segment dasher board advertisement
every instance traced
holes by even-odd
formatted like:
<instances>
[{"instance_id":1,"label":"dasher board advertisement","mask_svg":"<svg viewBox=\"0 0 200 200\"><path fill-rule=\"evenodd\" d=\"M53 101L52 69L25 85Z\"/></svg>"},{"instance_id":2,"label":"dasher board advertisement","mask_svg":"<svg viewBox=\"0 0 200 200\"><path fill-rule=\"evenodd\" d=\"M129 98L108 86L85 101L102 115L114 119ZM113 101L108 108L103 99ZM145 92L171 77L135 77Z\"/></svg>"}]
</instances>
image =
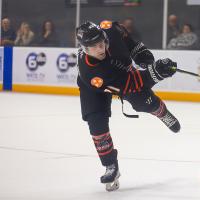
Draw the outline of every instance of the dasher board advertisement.
<instances>
[{"instance_id":1,"label":"dasher board advertisement","mask_svg":"<svg viewBox=\"0 0 200 200\"><path fill-rule=\"evenodd\" d=\"M25 48L19 47L13 47L13 84L37 85L59 86L70 87L76 87L76 80L78 72L76 65L76 48L36 48L30 47L32 48L26 47Z\"/></svg>"}]
</instances>

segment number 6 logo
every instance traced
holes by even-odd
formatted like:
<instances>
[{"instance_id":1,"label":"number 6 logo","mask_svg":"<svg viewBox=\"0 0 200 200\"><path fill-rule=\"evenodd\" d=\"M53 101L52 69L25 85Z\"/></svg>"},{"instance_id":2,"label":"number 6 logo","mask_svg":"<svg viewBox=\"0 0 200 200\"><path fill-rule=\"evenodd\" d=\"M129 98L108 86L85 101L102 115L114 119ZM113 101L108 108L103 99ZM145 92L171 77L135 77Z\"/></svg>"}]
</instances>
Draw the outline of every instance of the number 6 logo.
<instances>
[{"instance_id":1,"label":"number 6 logo","mask_svg":"<svg viewBox=\"0 0 200 200\"><path fill-rule=\"evenodd\" d=\"M35 53L30 53L27 58L26 60L26 64L30 71L34 71L37 70L38 66L37 59L37 54Z\"/></svg>"},{"instance_id":2,"label":"number 6 logo","mask_svg":"<svg viewBox=\"0 0 200 200\"><path fill-rule=\"evenodd\" d=\"M63 53L63 54L60 55L57 60L57 66L59 70L59 71L64 72L65 72L69 69L68 58L69 56L68 55Z\"/></svg>"}]
</instances>

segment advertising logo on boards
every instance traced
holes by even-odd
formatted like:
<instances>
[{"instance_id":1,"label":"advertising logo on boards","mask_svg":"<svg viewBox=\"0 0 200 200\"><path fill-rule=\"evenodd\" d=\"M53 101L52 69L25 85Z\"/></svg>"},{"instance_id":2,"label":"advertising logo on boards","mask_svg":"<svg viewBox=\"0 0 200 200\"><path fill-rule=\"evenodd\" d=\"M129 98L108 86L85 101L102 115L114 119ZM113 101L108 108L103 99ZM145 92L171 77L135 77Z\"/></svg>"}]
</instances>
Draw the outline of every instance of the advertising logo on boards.
<instances>
[{"instance_id":1,"label":"advertising logo on boards","mask_svg":"<svg viewBox=\"0 0 200 200\"><path fill-rule=\"evenodd\" d=\"M45 75L45 74L38 71L39 67L41 67L45 65L47 60L46 54L42 52L38 54L33 52L29 54L28 55L26 59L26 65L29 71L29 72L26 73L27 79L29 81L37 82L37 81L41 82L39 81L44 81Z\"/></svg>"},{"instance_id":2,"label":"advertising logo on boards","mask_svg":"<svg viewBox=\"0 0 200 200\"><path fill-rule=\"evenodd\" d=\"M35 54L37 53L30 53L27 57L26 61L26 65L30 71L35 71L37 70L39 66L41 66L45 65L46 61L46 55L43 53Z\"/></svg>"},{"instance_id":3,"label":"advertising logo on boards","mask_svg":"<svg viewBox=\"0 0 200 200\"><path fill-rule=\"evenodd\" d=\"M57 68L59 72L56 76L57 76L57 78L58 82L73 83L77 82L76 81L76 78L77 76L71 69L75 67L77 63L77 57L75 53L68 54L64 53L63 53L59 55L56 62Z\"/></svg>"},{"instance_id":4,"label":"advertising logo on boards","mask_svg":"<svg viewBox=\"0 0 200 200\"><path fill-rule=\"evenodd\" d=\"M74 67L76 64L76 58L77 60L76 54L73 53L69 55L64 53L62 53L62 54L58 56L56 64L57 64L58 69L60 72L64 72L68 71L70 67Z\"/></svg>"}]
</instances>

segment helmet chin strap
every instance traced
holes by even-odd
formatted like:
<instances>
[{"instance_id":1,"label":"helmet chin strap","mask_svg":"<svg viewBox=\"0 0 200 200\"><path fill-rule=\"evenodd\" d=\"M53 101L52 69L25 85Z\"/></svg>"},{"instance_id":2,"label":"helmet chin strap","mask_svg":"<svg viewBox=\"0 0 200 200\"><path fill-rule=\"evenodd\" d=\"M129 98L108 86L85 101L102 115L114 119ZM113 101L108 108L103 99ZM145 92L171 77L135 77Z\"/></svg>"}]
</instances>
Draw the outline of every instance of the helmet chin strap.
<instances>
[{"instance_id":1,"label":"helmet chin strap","mask_svg":"<svg viewBox=\"0 0 200 200\"><path fill-rule=\"evenodd\" d=\"M105 49L108 50L109 48L109 41L107 40L105 41L106 45Z\"/></svg>"},{"instance_id":2,"label":"helmet chin strap","mask_svg":"<svg viewBox=\"0 0 200 200\"><path fill-rule=\"evenodd\" d=\"M83 45L79 44L84 53L88 54L86 49L88 48Z\"/></svg>"},{"instance_id":3,"label":"helmet chin strap","mask_svg":"<svg viewBox=\"0 0 200 200\"><path fill-rule=\"evenodd\" d=\"M104 32L106 31L103 31L104 39L105 37L106 50L109 48L109 40L106 33Z\"/></svg>"}]
</instances>

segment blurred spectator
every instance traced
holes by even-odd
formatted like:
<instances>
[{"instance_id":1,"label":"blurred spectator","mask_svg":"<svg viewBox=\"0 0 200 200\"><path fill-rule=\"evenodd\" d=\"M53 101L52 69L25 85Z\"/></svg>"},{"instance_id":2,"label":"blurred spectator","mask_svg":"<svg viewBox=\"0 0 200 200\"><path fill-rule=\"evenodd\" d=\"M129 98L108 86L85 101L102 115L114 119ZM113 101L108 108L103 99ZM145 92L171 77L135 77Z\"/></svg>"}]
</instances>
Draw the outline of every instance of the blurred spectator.
<instances>
[{"instance_id":1,"label":"blurred spectator","mask_svg":"<svg viewBox=\"0 0 200 200\"><path fill-rule=\"evenodd\" d=\"M168 40L167 39L168 43L172 38L176 38L180 33L180 28L178 23L178 19L176 15L172 14L173 15L169 15L168 20L168 35L167 33L168 38L167 36Z\"/></svg>"},{"instance_id":2,"label":"blurred spectator","mask_svg":"<svg viewBox=\"0 0 200 200\"><path fill-rule=\"evenodd\" d=\"M141 41L141 36L137 29L136 30L135 24L133 18L129 17L130 18L127 18L122 21L122 25L125 27L133 39L137 41Z\"/></svg>"},{"instance_id":3,"label":"blurred spectator","mask_svg":"<svg viewBox=\"0 0 200 200\"><path fill-rule=\"evenodd\" d=\"M18 46L31 46L32 43L34 38L34 34L30 27L30 25L26 22L22 22L18 31L17 32L17 37L15 41L15 45Z\"/></svg>"},{"instance_id":4,"label":"blurred spectator","mask_svg":"<svg viewBox=\"0 0 200 200\"><path fill-rule=\"evenodd\" d=\"M124 0L124 6L137 6L141 5L141 0Z\"/></svg>"},{"instance_id":5,"label":"blurred spectator","mask_svg":"<svg viewBox=\"0 0 200 200\"><path fill-rule=\"evenodd\" d=\"M177 49L182 50L180 49L189 50L194 50L199 49L199 40L197 36L193 31L193 29L191 25L189 24L184 24L182 28L181 34L179 35L178 36L178 37L171 39L168 45L168 49Z\"/></svg>"},{"instance_id":6,"label":"blurred spectator","mask_svg":"<svg viewBox=\"0 0 200 200\"><path fill-rule=\"evenodd\" d=\"M6 17L7 18L3 18L2 21L1 36L1 45L6 46L10 46L14 45L14 42L16 38L16 34L14 30L11 27L11 23L10 19Z\"/></svg>"},{"instance_id":7,"label":"blurred spectator","mask_svg":"<svg viewBox=\"0 0 200 200\"><path fill-rule=\"evenodd\" d=\"M55 47L60 46L59 43L58 36L55 30L55 28L54 24L51 20L47 20L43 22L42 28L42 32L38 39L38 44L39 46L48 47Z\"/></svg>"}]
</instances>

